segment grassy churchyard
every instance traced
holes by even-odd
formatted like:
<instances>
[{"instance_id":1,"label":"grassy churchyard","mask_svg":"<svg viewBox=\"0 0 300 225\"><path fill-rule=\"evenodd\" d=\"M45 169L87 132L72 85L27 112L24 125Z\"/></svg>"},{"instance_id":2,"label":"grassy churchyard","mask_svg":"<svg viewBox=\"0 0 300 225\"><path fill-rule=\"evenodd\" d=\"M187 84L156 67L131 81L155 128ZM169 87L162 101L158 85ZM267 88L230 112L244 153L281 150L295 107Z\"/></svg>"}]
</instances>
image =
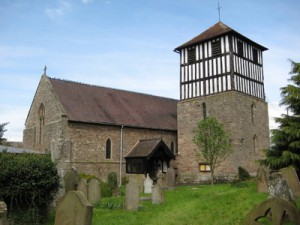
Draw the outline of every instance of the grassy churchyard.
<instances>
[{"instance_id":1,"label":"grassy churchyard","mask_svg":"<svg viewBox=\"0 0 300 225\"><path fill-rule=\"evenodd\" d=\"M159 224L168 225L228 225L241 225L248 212L252 210L254 206L258 205L267 199L267 193L257 193L256 188L256 183L251 181L238 183L236 185L226 184L219 184L215 185L213 191L210 185L180 186L173 190L169 190L165 191L165 203L160 205L152 205L151 201L140 201L141 206L138 211L126 211L123 207L125 200L125 196L105 198L102 198L100 203L94 207L93 214L93 225L155 225ZM54 216L51 217L47 225L54 225ZM298 208L300 208L300 202L298 199Z\"/></svg>"}]
</instances>

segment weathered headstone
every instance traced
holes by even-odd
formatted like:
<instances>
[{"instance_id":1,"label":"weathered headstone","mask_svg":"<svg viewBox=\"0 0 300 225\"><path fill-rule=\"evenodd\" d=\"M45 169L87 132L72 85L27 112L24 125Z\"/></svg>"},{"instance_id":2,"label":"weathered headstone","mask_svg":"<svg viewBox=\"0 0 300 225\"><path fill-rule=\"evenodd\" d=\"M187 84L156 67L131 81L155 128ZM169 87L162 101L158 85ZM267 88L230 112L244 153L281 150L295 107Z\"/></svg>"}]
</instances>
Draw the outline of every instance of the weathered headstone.
<instances>
[{"instance_id":1,"label":"weathered headstone","mask_svg":"<svg viewBox=\"0 0 300 225\"><path fill-rule=\"evenodd\" d=\"M256 180L257 186L257 190L259 193L264 192L262 193L267 193L269 191L268 188L268 183L267 178L268 180L269 169L268 169L265 167L259 167L258 171L257 172Z\"/></svg>"},{"instance_id":2,"label":"weathered headstone","mask_svg":"<svg viewBox=\"0 0 300 225\"><path fill-rule=\"evenodd\" d=\"M158 173L156 182L155 183L152 189L152 204L160 204L164 203L164 194L163 183L162 181L163 175L162 173Z\"/></svg>"},{"instance_id":3,"label":"weathered headstone","mask_svg":"<svg viewBox=\"0 0 300 225\"><path fill-rule=\"evenodd\" d=\"M300 182L296 172L295 168L291 167L287 167L280 170L280 171L282 174L283 178L285 178L292 192L295 197L300 197Z\"/></svg>"},{"instance_id":4,"label":"weathered headstone","mask_svg":"<svg viewBox=\"0 0 300 225\"><path fill-rule=\"evenodd\" d=\"M99 181L97 179L93 179L89 182L88 187L88 201L92 204L94 204L100 201L100 188Z\"/></svg>"},{"instance_id":5,"label":"weathered headstone","mask_svg":"<svg viewBox=\"0 0 300 225\"><path fill-rule=\"evenodd\" d=\"M176 174L175 173L175 169L173 167L169 167L164 178L165 180L165 185L167 188L171 188L171 189L175 188L175 178Z\"/></svg>"},{"instance_id":6,"label":"weathered headstone","mask_svg":"<svg viewBox=\"0 0 300 225\"><path fill-rule=\"evenodd\" d=\"M126 209L131 211L136 210L138 210L139 206L139 186L135 180L136 179L134 179L130 177L129 180L129 181L126 185L126 199L125 203Z\"/></svg>"},{"instance_id":7,"label":"weathered headstone","mask_svg":"<svg viewBox=\"0 0 300 225\"><path fill-rule=\"evenodd\" d=\"M295 199L291 190L286 180L283 178L281 173L279 172L273 172L268 178L268 184L269 194L268 198L277 198L284 199L290 202L295 203Z\"/></svg>"},{"instance_id":8,"label":"weathered headstone","mask_svg":"<svg viewBox=\"0 0 300 225\"><path fill-rule=\"evenodd\" d=\"M144 193L152 193L153 181L149 176L149 174L147 174L147 175L144 182Z\"/></svg>"},{"instance_id":9,"label":"weathered headstone","mask_svg":"<svg viewBox=\"0 0 300 225\"><path fill-rule=\"evenodd\" d=\"M65 175L64 177L65 189L65 193L67 193L69 191L73 190L77 190L78 185L79 181L79 179L77 171L75 168L71 168Z\"/></svg>"},{"instance_id":10,"label":"weathered headstone","mask_svg":"<svg viewBox=\"0 0 300 225\"><path fill-rule=\"evenodd\" d=\"M87 198L88 196L88 184L86 180L87 179L81 178L78 185L77 190L82 192Z\"/></svg>"},{"instance_id":11,"label":"weathered headstone","mask_svg":"<svg viewBox=\"0 0 300 225\"><path fill-rule=\"evenodd\" d=\"M91 225L92 223L93 206L89 203L87 199L81 191L70 191L61 199L60 199L57 205L56 212L55 221L54 225Z\"/></svg>"},{"instance_id":12,"label":"weathered headstone","mask_svg":"<svg viewBox=\"0 0 300 225\"><path fill-rule=\"evenodd\" d=\"M0 201L0 225L6 225L6 221L7 207L4 201Z\"/></svg>"}]
</instances>

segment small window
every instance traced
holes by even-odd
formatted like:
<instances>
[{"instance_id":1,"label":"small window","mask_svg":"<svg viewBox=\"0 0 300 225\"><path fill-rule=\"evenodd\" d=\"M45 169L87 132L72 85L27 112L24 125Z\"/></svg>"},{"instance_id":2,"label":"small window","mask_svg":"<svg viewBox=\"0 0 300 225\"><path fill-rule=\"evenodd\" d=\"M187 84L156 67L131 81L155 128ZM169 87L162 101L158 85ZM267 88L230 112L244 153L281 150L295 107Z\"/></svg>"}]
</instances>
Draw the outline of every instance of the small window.
<instances>
[{"instance_id":1,"label":"small window","mask_svg":"<svg viewBox=\"0 0 300 225\"><path fill-rule=\"evenodd\" d=\"M253 48L253 59L254 63L258 63L258 53L257 49Z\"/></svg>"},{"instance_id":2,"label":"small window","mask_svg":"<svg viewBox=\"0 0 300 225\"><path fill-rule=\"evenodd\" d=\"M258 151L258 140L256 135L254 135L253 140L253 144L254 152L257 153Z\"/></svg>"},{"instance_id":3,"label":"small window","mask_svg":"<svg viewBox=\"0 0 300 225\"><path fill-rule=\"evenodd\" d=\"M244 55L244 53L243 42L238 40L237 43L237 51L239 56L243 57Z\"/></svg>"},{"instance_id":4,"label":"small window","mask_svg":"<svg viewBox=\"0 0 300 225\"><path fill-rule=\"evenodd\" d=\"M217 56L221 54L221 43L219 38L212 41L212 56Z\"/></svg>"},{"instance_id":5,"label":"small window","mask_svg":"<svg viewBox=\"0 0 300 225\"><path fill-rule=\"evenodd\" d=\"M199 163L199 168L200 172L210 172L211 170L211 166L209 164L203 163Z\"/></svg>"},{"instance_id":6,"label":"small window","mask_svg":"<svg viewBox=\"0 0 300 225\"><path fill-rule=\"evenodd\" d=\"M204 120L207 116L206 103L202 103L202 110L203 118Z\"/></svg>"},{"instance_id":7,"label":"small window","mask_svg":"<svg viewBox=\"0 0 300 225\"><path fill-rule=\"evenodd\" d=\"M38 141L40 145L42 142L42 138L44 130L45 118L45 108L43 104L41 104L39 110L39 136Z\"/></svg>"},{"instance_id":8,"label":"small window","mask_svg":"<svg viewBox=\"0 0 300 225\"><path fill-rule=\"evenodd\" d=\"M111 140L109 139L107 139L106 144L106 159L111 159Z\"/></svg>"},{"instance_id":9,"label":"small window","mask_svg":"<svg viewBox=\"0 0 300 225\"><path fill-rule=\"evenodd\" d=\"M191 47L189 48L188 49L188 62L189 64L194 63L195 63L196 59L196 54L195 47Z\"/></svg>"},{"instance_id":10,"label":"small window","mask_svg":"<svg viewBox=\"0 0 300 225\"><path fill-rule=\"evenodd\" d=\"M252 103L251 108L251 121L253 125L255 122L255 110L256 106L255 103Z\"/></svg>"}]
</instances>

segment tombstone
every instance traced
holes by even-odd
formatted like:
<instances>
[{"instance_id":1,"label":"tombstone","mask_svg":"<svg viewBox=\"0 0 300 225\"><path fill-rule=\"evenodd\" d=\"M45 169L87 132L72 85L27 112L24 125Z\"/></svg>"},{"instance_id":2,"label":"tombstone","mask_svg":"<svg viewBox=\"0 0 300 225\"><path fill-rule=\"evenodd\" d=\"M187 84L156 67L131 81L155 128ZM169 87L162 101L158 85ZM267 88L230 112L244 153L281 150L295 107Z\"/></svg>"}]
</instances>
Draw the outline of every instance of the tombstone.
<instances>
[{"instance_id":1,"label":"tombstone","mask_svg":"<svg viewBox=\"0 0 300 225\"><path fill-rule=\"evenodd\" d=\"M282 175L286 180L292 192L295 197L300 197L300 182L296 172L295 168L291 167L287 167L282 169L279 171L283 174Z\"/></svg>"},{"instance_id":2,"label":"tombstone","mask_svg":"<svg viewBox=\"0 0 300 225\"><path fill-rule=\"evenodd\" d=\"M78 185L77 190L80 191L88 198L88 184L86 180L87 179L81 178Z\"/></svg>"},{"instance_id":3,"label":"tombstone","mask_svg":"<svg viewBox=\"0 0 300 225\"><path fill-rule=\"evenodd\" d=\"M157 176L157 179L152 189L152 204L160 204L164 203L164 192L162 179L163 177L163 175L160 171Z\"/></svg>"},{"instance_id":4,"label":"tombstone","mask_svg":"<svg viewBox=\"0 0 300 225\"><path fill-rule=\"evenodd\" d=\"M129 181L126 185L126 197L125 201L126 209L131 211L136 210L138 210L139 206L139 186L137 182L131 177L130 176Z\"/></svg>"},{"instance_id":5,"label":"tombstone","mask_svg":"<svg viewBox=\"0 0 300 225\"><path fill-rule=\"evenodd\" d=\"M176 174L174 173L176 173L174 168L173 167L169 167L166 173L165 178L165 185L167 188L174 189L175 187L175 180Z\"/></svg>"},{"instance_id":6,"label":"tombstone","mask_svg":"<svg viewBox=\"0 0 300 225\"><path fill-rule=\"evenodd\" d=\"M65 189L65 193L67 193L69 191L73 190L77 190L78 185L79 181L79 177L78 176L77 171L76 169L72 167L65 175L64 177Z\"/></svg>"},{"instance_id":7,"label":"tombstone","mask_svg":"<svg viewBox=\"0 0 300 225\"><path fill-rule=\"evenodd\" d=\"M88 201L87 199L81 191L70 191L61 199L60 199L57 205L54 225L92 225L92 221L93 207Z\"/></svg>"},{"instance_id":8,"label":"tombstone","mask_svg":"<svg viewBox=\"0 0 300 225\"><path fill-rule=\"evenodd\" d=\"M89 182L88 187L88 201L92 204L98 203L100 200L100 188L99 181L97 179L93 179Z\"/></svg>"},{"instance_id":9,"label":"tombstone","mask_svg":"<svg viewBox=\"0 0 300 225\"><path fill-rule=\"evenodd\" d=\"M257 190L259 193L264 192L262 193L267 193L269 191L268 188L268 182L267 180L269 172L269 171L270 170L265 167L259 167L259 169L258 169L256 178Z\"/></svg>"},{"instance_id":10,"label":"tombstone","mask_svg":"<svg viewBox=\"0 0 300 225\"><path fill-rule=\"evenodd\" d=\"M149 176L149 174L147 174L147 175L144 182L144 193L152 193L153 181Z\"/></svg>"},{"instance_id":11,"label":"tombstone","mask_svg":"<svg viewBox=\"0 0 300 225\"><path fill-rule=\"evenodd\" d=\"M268 198L277 198L284 199L295 204L295 199L291 190L286 180L283 178L281 173L279 172L273 172L268 178L268 184L269 194Z\"/></svg>"},{"instance_id":12,"label":"tombstone","mask_svg":"<svg viewBox=\"0 0 300 225\"><path fill-rule=\"evenodd\" d=\"M0 225L6 225L6 221L7 207L4 201L0 201Z\"/></svg>"}]
</instances>

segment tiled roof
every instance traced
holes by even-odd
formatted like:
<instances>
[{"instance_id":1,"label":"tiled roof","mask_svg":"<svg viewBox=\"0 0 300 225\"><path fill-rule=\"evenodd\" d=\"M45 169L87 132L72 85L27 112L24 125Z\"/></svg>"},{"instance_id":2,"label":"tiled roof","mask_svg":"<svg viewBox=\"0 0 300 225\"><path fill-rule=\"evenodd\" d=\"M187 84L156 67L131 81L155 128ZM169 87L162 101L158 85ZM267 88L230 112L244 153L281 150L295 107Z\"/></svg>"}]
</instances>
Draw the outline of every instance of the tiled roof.
<instances>
[{"instance_id":1,"label":"tiled roof","mask_svg":"<svg viewBox=\"0 0 300 225\"><path fill-rule=\"evenodd\" d=\"M267 50L268 49L256 43L244 36L234 30L223 23L221 22L219 22L217 23L202 33L193 38L187 42L179 46L175 49L175 51L179 51L181 49L200 43L217 37L223 35L227 33L234 33L237 35L246 39L253 44L257 46L263 50Z\"/></svg>"},{"instance_id":2,"label":"tiled roof","mask_svg":"<svg viewBox=\"0 0 300 225\"><path fill-rule=\"evenodd\" d=\"M140 157L145 158L148 160L160 147L169 157L174 159L175 157L173 154L166 145L162 139L158 138L154 139L139 140L136 144L128 153L125 157L126 158L131 158Z\"/></svg>"},{"instance_id":3,"label":"tiled roof","mask_svg":"<svg viewBox=\"0 0 300 225\"><path fill-rule=\"evenodd\" d=\"M116 125L154 129L171 130L177 131L177 100L132 92L97 86L90 85L50 78L54 93L56 94L63 106L70 121L93 123Z\"/></svg>"}]
</instances>

